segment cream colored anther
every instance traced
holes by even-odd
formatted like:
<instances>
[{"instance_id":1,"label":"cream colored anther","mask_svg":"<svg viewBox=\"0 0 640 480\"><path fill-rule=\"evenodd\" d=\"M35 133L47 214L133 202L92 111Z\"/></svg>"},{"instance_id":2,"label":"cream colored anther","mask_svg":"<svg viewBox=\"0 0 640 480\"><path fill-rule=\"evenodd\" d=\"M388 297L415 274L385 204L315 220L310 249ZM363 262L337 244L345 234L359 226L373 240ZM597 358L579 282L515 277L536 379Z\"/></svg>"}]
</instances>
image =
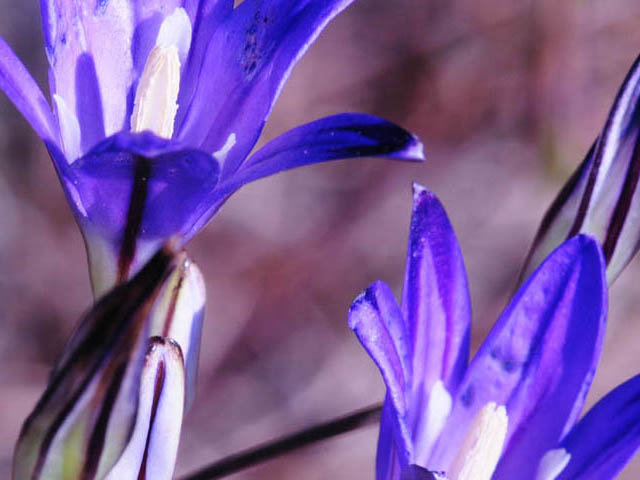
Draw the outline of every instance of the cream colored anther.
<instances>
[{"instance_id":1,"label":"cream colored anther","mask_svg":"<svg viewBox=\"0 0 640 480\"><path fill-rule=\"evenodd\" d=\"M463 441L460 449L448 473L448 477L452 480L490 480L500 458L506 438L508 422L505 406L498 406L491 401L477 414Z\"/></svg>"},{"instance_id":2,"label":"cream colored anther","mask_svg":"<svg viewBox=\"0 0 640 480\"><path fill-rule=\"evenodd\" d=\"M162 138L171 138L173 133L175 119L178 107L177 101L180 84L180 63L178 49L173 45L157 45L152 50L148 57L138 85L134 102L134 108L130 119L132 132L138 132L149 130Z\"/></svg>"}]
</instances>

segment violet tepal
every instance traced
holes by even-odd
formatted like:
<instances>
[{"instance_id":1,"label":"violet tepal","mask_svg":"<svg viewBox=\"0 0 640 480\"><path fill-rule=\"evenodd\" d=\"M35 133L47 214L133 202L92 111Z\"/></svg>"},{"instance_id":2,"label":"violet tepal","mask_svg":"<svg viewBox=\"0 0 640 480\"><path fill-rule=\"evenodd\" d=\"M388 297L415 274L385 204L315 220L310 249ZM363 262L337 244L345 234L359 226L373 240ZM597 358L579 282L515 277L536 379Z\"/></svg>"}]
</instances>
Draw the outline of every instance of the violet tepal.
<instances>
[{"instance_id":1,"label":"violet tepal","mask_svg":"<svg viewBox=\"0 0 640 480\"><path fill-rule=\"evenodd\" d=\"M329 21L353 0L247 0L234 7L234 0L41 0L45 47L49 63L51 106L32 77L7 44L0 38L0 86L44 141L50 153L65 192L85 237L95 293L101 293L139 268L168 236L177 234L187 241L213 216L229 195L246 183L296 166L342 158L379 156L418 161L423 159L421 142L403 129L376 117L360 114L338 114L294 128L251 154L274 103L292 69Z\"/></svg>"},{"instance_id":2,"label":"violet tepal","mask_svg":"<svg viewBox=\"0 0 640 480\"><path fill-rule=\"evenodd\" d=\"M580 415L601 353L607 310L607 288L605 259L598 241L584 234L570 238L553 251L522 285L469 363L471 312L465 267L458 242L442 205L432 193L415 185L402 306L398 305L388 285L376 281L354 301L349 314L349 324L381 372L387 389L378 443L376 474L378 480L440 479L457 480L605 480L614 478L640 446L640 376L632 378L605 396L579 421Z\"/></svg>"}]
</instances>

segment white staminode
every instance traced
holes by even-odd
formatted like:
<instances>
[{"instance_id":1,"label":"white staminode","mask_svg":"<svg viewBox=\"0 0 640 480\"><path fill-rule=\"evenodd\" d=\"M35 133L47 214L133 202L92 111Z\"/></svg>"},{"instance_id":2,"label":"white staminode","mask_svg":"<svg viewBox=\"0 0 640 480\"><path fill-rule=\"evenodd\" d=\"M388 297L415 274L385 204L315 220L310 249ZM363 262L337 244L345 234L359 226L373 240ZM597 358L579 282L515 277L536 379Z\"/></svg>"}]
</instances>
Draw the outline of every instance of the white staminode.
<instances>
[{"instance_id":1,"label":"white staminode","mask_svg":"<svg viewBox=\"0 0 640 480\"><path fill-rule=\"evenodd\" d=\"M571 456L564 448L560 448L556 449L550 450L541 458L536 476L536 480L555 480L562 472L565 469L571 458Z\"/></svg>"},{"instance_id":2,"label":"white staminode","mask_svg":"<svg viewBox=\"0 0 640 480\"><path fill-rule=\"evenodd\" d=\"M75 114L70 110L62 97L58 94L54 94L53 99L60 128L60 132L66 156L68 162L71 163L80 156L81 150L81 134L79 122Z\"/></svg>"},{"instance_id":3,"label":"white staminode","mask_svg":"<svg viewBox=\"0 0 640 480\"><path fill-rule=\"evenodd\" d=\"M508 417L504 406L498 406L493 402L488 402L476 416L463 441L460 449L448 473L448 477L452 480L490 480L500 458L506 438L508 423Z\"/></svg>"},{"instance_id":4,"label":"white staminode","mask_svg":"<svg viewBox=\"0 0 640 480\"><path fill-rule=\"evenodd\" d=\"M417 433L418 435L414 441L422 447L415 453L416 457L415 460L417 464L422 465L427 464L429 456L445 425L452 408L452 397L440 379L434 383L427 403L426 420Z\"/></svg>"},{"instance_id":5,"label":"white staminode","mask_svg":"<svg viewBox=\"0 0 640 480\"><path fill-rule=\"evenodd\" d=\"M190 47L192 32L191 22L184 8L176 8L172 14L166 17L160 27L155 46L151 51L148 57L137 87L134 103L134 109L130 119L131 130L135 132L150 130L160 137L171 138L178 106L177 101L180 85L180 72L181 66L186 60Z\"/></svg>"},{"instance_id":6,"label":"white staminode","mask_svg":"<svg viewBox=\"0 0 640 480\"><path fill-rule=\"evenodd\" d=\"M149 130L160 137L169 138L173 135L174 122L178 107L177 102L180 83L180 61L177 47L173 45L155 45L148 57L138 85L134 102L134 108L131 117L131 131L136 132Z\"/></svg>"},{"instance_id":7,"label":"white staminode","mask_svg":"<svg viewBox=\"0 0 640 480\"><path fill-rule=\"evenodd\" d=\"M221 164L224 163L229 152L236 144L236 137L235 133L231 133L227 138L224 145L217 151L212 154Z\"/></svg>"}]
</instances>

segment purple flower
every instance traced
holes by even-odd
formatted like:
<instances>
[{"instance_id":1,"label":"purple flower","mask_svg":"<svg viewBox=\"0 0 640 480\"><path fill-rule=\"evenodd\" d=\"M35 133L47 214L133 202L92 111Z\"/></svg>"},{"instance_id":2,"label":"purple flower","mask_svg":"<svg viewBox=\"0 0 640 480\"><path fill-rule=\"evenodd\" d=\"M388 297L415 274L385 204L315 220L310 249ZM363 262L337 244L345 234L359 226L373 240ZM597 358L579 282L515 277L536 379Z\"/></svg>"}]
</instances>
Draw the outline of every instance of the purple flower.
<instances>
[{"instance_id":1,"label":"purple flower","mask_svg":"<svg viewBox=\"0 0 640 480\"><path fill-rule=\"evenodd\" d=\"M535 238L522 271L523 278L534 270L551 251L566 239L579 233L587 233L598 239L602 246L607 266L607 278L611 284L631 260L640 247L640 217L637 213L640 191L637 187L640 174L640 56L632 66L619 91L603 128L583 161L564 186L545 214Z\"/></svg>"},{"instance_id":2,"label":"purple flower","mask_svg":"<svg viewBox=\"0 0 640 480\"><path fill-rule=\"evenodd\" d=\"M321 119L286 132L250 156L274 103L292 69L328 22L353 0L246 0L234 9L234 0L98 0L92 1L42 0L41 5L46 52L49 60L53 111L32 77L8 46L0 38L0 86L45 142L86 241L95 292L101 293L139 268L168 236L178 233L187 241L212 217L229 195L246 183L288 169L312 163L364 156L383 156L406 160L423 160L421 143L407 131L373 116L358 114L340 114Z\"/></svg>"},{"instance_id":3,"label":"purple flower","mask_svg":"<svg viewBox=\"0 0 640 480\"><path fill-rule=\"evenodd\" d=\"M607 288L604 257L597 242L584 234L568 240L555 250L519 289L469 364L471 312L466 274L460 249L443 207L432 193L416 185L402 305L398 305L388 285L376 281L353 302L348 323L380 370L387 388L380 430L376 470L378 479L521 480L606 480L614 477L640 446L640 375L613 390L578 422L601 352L607 308Z\"/></svg>"}]
</instances>

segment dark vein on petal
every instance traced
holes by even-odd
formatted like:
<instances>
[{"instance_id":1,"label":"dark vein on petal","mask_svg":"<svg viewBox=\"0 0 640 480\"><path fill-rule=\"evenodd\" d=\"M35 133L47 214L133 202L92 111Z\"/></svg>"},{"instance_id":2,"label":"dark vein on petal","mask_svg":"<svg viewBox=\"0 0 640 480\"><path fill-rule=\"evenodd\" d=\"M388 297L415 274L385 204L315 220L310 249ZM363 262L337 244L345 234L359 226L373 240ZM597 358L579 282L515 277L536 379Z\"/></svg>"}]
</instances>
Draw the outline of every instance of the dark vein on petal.
<instances>
[{"instance_id":1,"label":"dark vein on petal","mask_svg":"<svg viewBox=\"0 0 640 480\"><path fill-rule=\"evenodd\" d=\"M640 64L640 55L636 60L627 74L620 89L617 93L614 103L607 119L601 135L598 141L594 160L584 195L581 202L576 219L567 237L570 238L579 233L587 213L601 164L607 145L612 141L611 136L615 133L612 132L614 119L621 109L625 107L621 102L632 78ZM621 132L616 132L617 136L616 141L621 144L621 137L625 137L628 133L627 129L629 125L624 125Z\"/></svg>"},{"instance_id":2,"label":"dark vein on petal","mask_svg":"<svg viewBox=\"0 0 640 480\"><path fill-rule=\"evenodd\" d=\"M111 383L104 396L102 407L91 436L89 443L81 476L80 478L84 480L91 480L96 475L104 445L108 425L110 417L121 387L127 367L126 363L118 364Z\"/></svg>"},{"instance_id":3,"label":"dark vein on petal","mask_svg":"<svg viewBox=\"0 0 640 480\"><path fill-rule=\"evenodd\" d=\"M164 385L165 377L165 365L164 361L160 361L158 365L158 370L156 374L156 379L154 389L154 394L151 413L149 423L149 427L144 452L138 477L138 480L146 480L146 466L148 459L150 441L153 433L154 424L160 397Z\"/></svg>"},{"instance_id":4,"label":"dark vein on petal","mask_svg":"<svg viewBox=\"0 0 640 480\"><path fill-rule=\"evenodd\" d=\"M562 188L545 213L531 246L528 251L521 269L519 273L516 285L522 284L525 276L530 270L530 264L540 245L552 226L558 215L574 192L581 178L583 177L593 155L598 140L596 139L582 162Z\"/></svg>"},{"instance_id":5,"label":"dark vein on petal","mask_svg":"<svg viewBox=\"0 0 640 480\"><path fill-rule=\"evenodd\" d=\"M135 156L136 164L134 178L125 228L123 235L118 263L118 282L123 282L128 278L130 271L131 265L135 256L136 246L142 223L148 192L148 184L151 173L151 162L147 157Z\"/></svg>"},{"instance_id":6,"label":"dark vein on petal","mask_svg":"<svg viewBox=\"0 0 640 480\"><path fill-rule=\"evenodd\" d=\"M580 202L574 222L566 238L568 239L574 236L580 232L586 216L597 179L603 156L604 148L604 138L606 138L606 133L596 141L597 146L595 151L594 158L589 174L586 187ZM606 122L609 123L610 119ZM605 133L607 128L605 127Z\"/></svg>"},{"instance_id":7,"label":"dark vein on petal","mask_svg":"<svg viewBox=\"0 0 640 480\"><path fill-rule=\"evenodd\" d=\"M634 147L632 158L627 171L624 183L608 228L607 233L603 247L603 252L608 265L614 253L620 234L623 229L640 176L640 137Z\"/></svg>"},{"instance_id":8,"label":"dark vein on petal","mask_svg":"<svg viewBox=\"0 0 640 480\"><path fill-rule=\"evenodd\" d=\"M140 333L143 324L141 320L147 316L149 308L148 299L154 295L160 282L170 274L173 252L162 249L154 257L133 280L119 287L112 293L100 301L88 315L96 316L99 322L59 369L51 380L44 394L23 425L20 437L32 428L32 424L55 398L62 388L73 391L72 395L56 413L53 421L44 433L31 478L36 480L41 476L49 450L58 431L94 378L110 356L126 355ZM114 348L126 332L128 334L123 345L114 353ZM72 379L68 376L76 372L80 372L77 379ZM113 322L114 318L123 318L121 322ZM119 364L123 361L117 359L114 363ZM82 322L91 321L85 318Z\"/></svg>"}]
</instances>

